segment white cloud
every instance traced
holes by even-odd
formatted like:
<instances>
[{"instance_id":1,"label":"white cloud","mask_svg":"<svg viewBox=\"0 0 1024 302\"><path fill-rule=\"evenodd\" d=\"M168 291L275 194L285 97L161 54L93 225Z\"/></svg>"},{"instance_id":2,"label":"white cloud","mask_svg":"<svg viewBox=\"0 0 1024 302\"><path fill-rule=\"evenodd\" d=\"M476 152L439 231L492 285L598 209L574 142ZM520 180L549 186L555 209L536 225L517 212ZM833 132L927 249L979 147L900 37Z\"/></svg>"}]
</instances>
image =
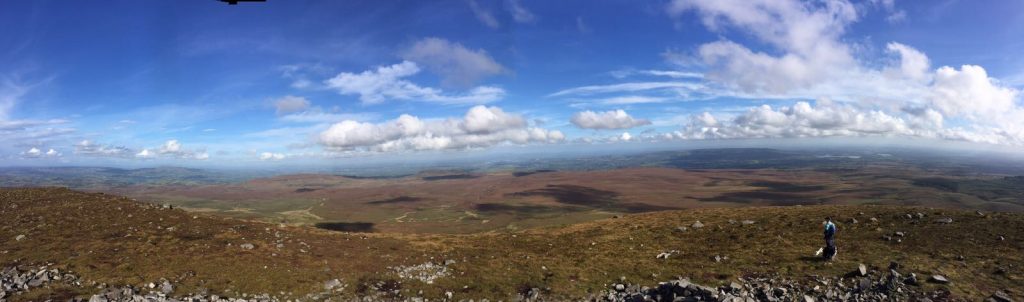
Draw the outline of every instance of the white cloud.
<instances>
[{"instance_id":1,"label":"white cloud","mask_svg":"<svg viewBox=\"0 0 1024 302\"><path fill-rule=\"evenodd\" d=\"M604 98L595 100L591 100L591 102L595 102L599 104L606 105L621 105L638 104L661 103L668 101L671 98L661 97L637 96L623 96Z\"/></svg>"},{"instance_id":2,"label":"white cloud","mask_svg":"<svg viewBox=\"0 0 1024 302\"><path fill-rule=\"evenodd\" d=\"M713 42L698 46L698 55L703 62L713 68L706 76L716 81L749 92L761 92L774 93L811 86L815 82L830 79L839 75L835 71L855 67L855 61L848 46L838 40L849 24L857 20L858 15L853 5L841 0L810 3L791 0L676 0L670 3L668 10L670 14L677 15L694 10L709 29L723 32L730 28L740 29L784 52L777 56L762 52L755 52L746 47L728 40Z\"/></svg>"},{"instance_id":3,"label":"white cloud","mask_svg":"<svg viewBox=\"0 0 1024 302\"><path fill-rule=\"evenodd\" d=\"M479 21L492 28L496 28L500 27L500 23L498 21L489 9L482 7L474 0L467 0L468 3L472 11Z\"/></svg>"},{"instance_id":4,"label":"white cloud","mask_svg":"<svg viewBox=\"0 0 1024 302\"><path fill-rule=\"evenodd\" d=\"M60 157L62 154L54 149L51 148L44 152L40 148L33 147L28 150L22 153L22 156L28 158L49 158Z\"/></svg>"},{"instance_id":5,"label":"white cloud","mask_svg":"<svg viewBox=\"0 0 1024 302\"><path fill-rule=\"evenodd\" d=\"M581 128L588 129L626 129L651 124L650 120L642 119L635 119L622 109L603 112L584 111L578 112L572 116L571 123Z\"/></svg>"},{"instance_id":6,"label":"white cloud","mask_svg":"<svg viewBox=\"0 0 1024 302\"><path fill-rule=\"evenodd\" d=\"M52 119L50 120L0 120L0 131L26 130L30 128L44 126L49 126L62 124L69 123L69 120L57 119Z\"/></svg>"},{"instance_id":7,"label":"white cloud","mask_svg":"<svg viewBox=\"0 0 1024 302\"><path fill-rule=\"evenodd\" d=\"M8 119L10 112L17 103L21 97L28 93L30 87L18 84L8 79L5 79L0 85L0 121Z\"/></svg>"},{"instance_id":8,"label":"white cloud","mask_svg":"<svg viewBox=\"0 0 1024 302\"><path fill-rule=\"evenodd\" d=\"M656 76L666 77L678 79L700 79L704 77L703 73L672 70L646 70L624 69L610 72L610 75L616 78L624 78L637 75Z\"/></svg>"},{"instance_id":9,"label":"white cloud","mask_svg":"<svg viewBox=\"0 0 1024 302\"><path fill-rule=\"evenodd\" d=\"M285 159L286 155L279 153L263 152L259 154L259 159L265 161L275 161Z\"/></svg>"},{"instance_id":10,"label":"white cloud","mask_svg":"<svg viewBox=\"0 0 1024 302\"><path fill-rule=\"evenodd\" d=\"M29 150L25 152L25 155L30 156L38 156L42 154L42 152L37 148L34 147Z\"/></svg>"},{"instance_id":11,"label":"white cloud","mask_svg":"<svg viewBox=\"0 0 1024 302\"><path fill-rule=\"evenodd\" d=\"M443 84L450 86L469 87L486 77L503 73L505 68L488 55L483 49L471 50L461 44L434 37L428 37L418 41L409 48L403 51L400 55L405 60L412 61L424 66L431 71L443 76Z\"/></svg>"},{"instance_id":12,"label":"white cloud","mask_svg":"<svg viewBox=\"0 0 1024 302\"><path fill-rule=\"evenodd\" d=\"M463 94L449 94L439 89L420 86L404 79L420 72L420 68L416 63L409 61L404 61L400 63L388 66L380 66L373 70L368 70L357 74L353 73L343 72L332 78L325 81L326 85L344 95L359 95L360 100L365 104L376 104L391 100L406 100L430 102L446 104L480 104L492 102L501 99L506 94L503 89L490 86L478 86Z\"/></svg>"},{"instance_id":13,"label":"white cloud","mask_svg":"<svg viewBox=\"0 0 1024 302\"><path fill-rule=\"evenodd\" d=\"M932 95L931 102L935 109L948 116L963 116L971 119L978 120L997 118L1012 118L1000 122L1021 122L1020 115L1022 108L1015 101L1020 95L1020 91L1007 87L1002 87L989 78L984 68L973 65L964 65L958 70L952 67L946 66L939 68L935 73L935 78L931 88ZM1011 113L1010 117L1004 116Z\"/></svg>"},{"instance_id":14,"label":"white cloud","mask_svg":"<svg viewBox=\"0 0 1024 302\"><path fill-rule=\"evenodd\" d=\"M156 155L158 155L153 152L152 152L148 149L143 149L143 150L136 154L135 156L139 158L145 158L143 159L154 158Z\"/></svg>"},{"instance_id":15,"label":"white cloud","mask_svg":"<svg viewBox=\"0 0 1024 302\"><path fill-rule=\"evenodd\" d=\"M885 18L887 22L892 23L897 23L901 22L906 21L907 16L905 11L901 9L897 9L895 4L895 0L870 0L868 3L880 8L888 14Z\"/></svg>"},{"instance_id":16,"label":"white cloud","mask_svg":"<svg viewBox=\"0 0 1024 302\"><path fill-rule=\"evenodd\" d=\"M57 142L63 137L76 132L75 128L59 127L57 126L71 122L64 119L39 120L35 119L12 119L11 115L15 107L21 102L23 97L27 95L38 86L48 83L52 78L33 83L26 83L19 81L19 74L0 74L0 142L0 153L20 154L27 157L25 151L13 149L28 146L48 145Z\"/></svg>"},{"instance_id":17,"label":"white cloud","mask_svg":"<svg viewBox=\"0 0 1024 302\"><path fill-rule=\"evenodd\" d=\"M303 89L311 87L314 84L309 80L304 78L300 78L295 80L289 85L293 88L299 89Z\"/></svg>"},{"instance_id":18,"label":"white cloud","mask_svg":"<svg viewBox=\"0 0 1024 302\"><path fill-rule=\"evenodd\" d=\"M310 107L310 102L306 98L302 97L288 95L273 101L273 104L276 110L276 113L279 115L303 111Z\"/></svg>"},{"instance_id":19,"label":"white cloud","mask_svg":"<svg viewBox=\"0 0 1024 302\"><path fill-rule=\"evenodd\" d=\"M176 140L168 140L158 149L160 154L173 154L177 155L182 153L181 144Z\"/></svg>"},{"instance_id":20,"label":"white cloud","mask_svg":"<svg viewBox=\"0 0 1024 302\"><path fill-rule=\"evenodd\" d=\"M328 149L334 151L370 151L381 152L484 148L506 143L511 144L545 143L562 141L566 137L561 132L532 127L528 127L523 117L505 112L497 107L474 106L460 119L450 118L443 120L422 120L415 116L404 114L397 119L381 123L368 123L348 120L337 123L321 133L318 141Z\"/></svg>"},{"instance_id":21,"label":"white cloud","mask_svg":"<svg viewBox=\"0 0 1024 302\"><path fill-rule=\"evenodd\" d=\"M890 42L887 46L887 51L899 54L900 60L898 67L899 73L903 76L919 82L926 82L930 79L931 73L930 68L931 66L928 57L923 53L909 46L900 43Z\"/></svg>"},{"instance_id":22,"label":"white cloud","mask_svg":"<svg viewBox=\"0 0 1024 302\"><path fill-rule=\"evenodd\" d=\"M521 23L531 23L536 20L536 16L531 12L521 5L520 0L506 0L506 6L515 21Z\"/></svg>"},{"instance_id":23,"label":"white cloud","mask_svg":"<svg viewBox=\"0 0 1024 302\"><path fill-rule=\"evenodd\" d=\"M77 155L104 157L129 157L134 152L130 149L122 146L113 146L95 143L94 141L84 140L74 145L74 153Z\"/></svg>"},{"instance_id":24,"label":"white cloud","mask_svg":"<svg viewBox=\"0 0 1024 302\"><path fill-rule=\"evenodd\" d=\"M858 6L844 0L805 2L793 0L674 0L667 9L674 17L693 11L708 29L724 35L735 29L748 33L770 47L762 51L756 51L725 38L699 46L694 59L708 69L705 80L707 95L745 98L798 99L831 99L837 102L810 107L805 103L777 110L760 106L718 127L700 123L688 125L683 138L714 138L892 135L913 136L1020 145L1024 138L1024 110L1020 103L1021 91L989 77L983 67L972 65L933 68L926 54L908 45L896 42L889 42L884 50L897 59L880 65L878 60L856 58L851 54L864 48L844 42L843 37L847 28L861 16L857 11ZM900 14L892 0L872 0L871 4L891 14ZM833 124L814 118L818 115L828 116Z\"/></svg>"},{"instance_id":25,"label":"white cloud","mask_svg":"<svg viewBox=\"0 0 1024 302\"><path fill-rule=\"evenodd\" d=\"M701 84L697 83L679 82L631 82L627 83L623 83L604 85L595 85L578 87L562 90L548 95L548 97L554 97L572 95L590 95L608 93L633 92L663 89L672 89L676 88L681 89L700 90L704 88Z\"/></svg>"},{"instance_id":26,"label":"white cloud","mask_svg":"<svg viewBox=\"0 0 1024 302\"><path fill-rule=\"evenodd\" d=\"M628 132L624 132L619 136L619 140L624 141L630 141L632 138L632 134L631 136Z\"/></svg>"},{"instance_id":27,"label":"white cloud","mask_svg":"<svg viewBox=\"0 0 1024 302\"><path fill-rule=\"evenodd\" d=\"M886 17L886 20L891 23L898 23L906 21L907 17L907 15L906 11L902 10L898 10L893 12Z\"/></svg>"},{"instance_id":28,"label":"white cloud","mask_svg":"<svg viewBox=\"0 0 1024 302\"><path fill-rule=\"evenodd\" d=\"M715 139L766 138L793 137L860 136L883 135L908 135L923 134L916 131L927 131L927 129L913 129L904 119L878 111L870 111L826 101L820 101L816 107L806 102L798 102L794 106L775 109L767 105L753 108L729 121L720 122L708 112L694 116L690 123L684 127L681 138Z\"/></svg>"},{"instance_id":29,"label":"white cloud","mask_svg":"<svg viewBox=\"0 0 1024 302\"><path fill-rule=\"evenodd\" d=\"M363 121L375 118L377 115L373 113L334 113L324 112L320 110L309 110L302 112L294 113L286 115L280 117L280 120L288 122L299 123L332 123L347 120L354 120Z\"/></svg>"},{"instance_id":30,"label":"white cloud","mask_svg":"<svg viewBox=\"0 0 1024 302\"><path fill-rule=\"evenodd\" d=\"M144 159L148 159L160 157L166 157L182 159L205 160L209 159L209 154L204 150L195 150L185 149L178 140L173 139L168 141L156 148L145 148L135 154L135 157Z\"/></svg>"},{"instance_id":31,"label":"white cloud","mask_svg":"<svg viewBox=\"0 0 1024 302\"><path fill-rule=\"evenodd\" d=\"M475 0L466 0L471 10L479 21L490 28L495 29L501 27L501 23L490 7L483 6ZM522 5L519 0L504 0L504 8L511 16L512 20L518 23L532 23L536 21L537 17ZM497 4L502 1L483 1L484 4Z\"/></svg>"},{"instance_id":32,"label":"white cloud","mask_svg":"<svg viewBox=\"0 0 1024 302\"><path fill-rule=\"evenodd\" d=\"M912 114L903 115L887 113L882 111L859 108L852 105L835 103L827 100L819 100L815 106L805 102L799 102L792 106L786 106L776 109L766 105L755 107L729 120L721 121L708 112L692 116L689 122L679 131L666 134L667 137L682 139L727 139L832 137L836 136L857 137L916 137L965 141L980 143L1024 145L1023 133L1019 129L1015 132L980 126L943 128L944 121L942 115L931 109L924 109Z\"/></svg>"}]
</instances>

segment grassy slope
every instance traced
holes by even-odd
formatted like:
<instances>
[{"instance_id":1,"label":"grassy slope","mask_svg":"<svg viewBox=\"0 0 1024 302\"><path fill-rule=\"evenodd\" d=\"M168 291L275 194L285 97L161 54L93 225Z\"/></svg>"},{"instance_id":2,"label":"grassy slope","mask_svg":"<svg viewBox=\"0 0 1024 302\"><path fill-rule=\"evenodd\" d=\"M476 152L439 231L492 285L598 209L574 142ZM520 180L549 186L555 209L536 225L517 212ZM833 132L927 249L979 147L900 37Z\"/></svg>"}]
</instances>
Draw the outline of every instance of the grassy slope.
<instances>
[{"instance_id":1,"label":"grassy slope","mask_svg":"<svg viewBox=\"0 0 1024 302\"><path fill-rule=\"evenodd\" d=\"M456 298L480 297L505 298L532 287L550 288L549 296L578 297L606 288L608 283L625 276L630 283L652 284L680 275L714 286L744 274L776 273L799 280L809 275L839 275L854 269L857 263L883 268L893 259L902 263L906 270L921 274L942 273L954 281L947 286L957 297L980 298L1000 288L1024 289L1024 278L1020 271L1024 264L1024 214L994 213L981 217L971 211L879 206L823 206L702 209L641 214L558 227L534 229L513 233L490 233L471 235L347 234L237 220L144 206L131 200L107 195L81 193L63 189L9 189L0 191L0 265L55 263L75 271L87 279L110 283L140 285L163 277L181 282L180 293L202 287L217 293L266 293L293 292L295 297L320 290L324 279L341 278L353 295L364 281L397 280L405 296L422 290L426 296L439 297L447 290L455 291ZM386 267L417 264L453 258L452 274L429 285L417 281L401 280ZM820 245L820 219L828 214L838 218L840 258L833 263L823 263L806 257ZM18 299L34 299L88 294L88 290L67 289L31 293ZM908 233L900 244L881 240L881 236L897 231ZM700 219L707 227L680 232L675 227L689 225ZM923 220L902 219L903 214L921 211L929 216ZM667 260L655 259L656 254L668 250L681 251ZM947 225L933 222L938 217L953 217L954 223ZM241 243L255 243L254 251L238 248ZM752 226L728 222L748 219L756 221ZM993 274L998 266L1009 268L1006 275ZM730 259L716 264L714 255L726 256ZM13 240L19 233L28 236L24 241ZM846 223L851 217L861 221L857 224ZM869 217L878 217L879 223L869 223ZM964 255L965 261L956 261L956 255ZM284 248L274 247L280 239Z\"/></svg>"}]
</instances>

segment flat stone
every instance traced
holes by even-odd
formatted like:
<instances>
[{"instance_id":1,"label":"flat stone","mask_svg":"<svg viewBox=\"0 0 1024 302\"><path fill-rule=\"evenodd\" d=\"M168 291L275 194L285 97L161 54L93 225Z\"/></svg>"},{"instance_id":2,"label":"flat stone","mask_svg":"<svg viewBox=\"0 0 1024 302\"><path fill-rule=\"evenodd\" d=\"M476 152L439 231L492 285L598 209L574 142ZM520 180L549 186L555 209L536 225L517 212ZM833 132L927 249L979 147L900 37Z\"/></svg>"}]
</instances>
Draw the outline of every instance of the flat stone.
<instances>
[{"instance_id":1,"label":"flat stone","mask_svg":"<svg viewBox=\"0 0 1024 302\"><path fill-rule=\"evenodd\" d=\"M704 224L699 221L696 221L695 223L690 226L695 229L696 229L704 227Z\"/></svg>"},{"instance_id":2,"label":"flat stone","mask_svg":"<svg viewBox=\"0 0 1024 302\"><path fill-rule=\"evenodd\" d=\"M738 292L743 290L743 287L739 284L735 282L731 282L729 286L732 291Z\"/></svg>"},{"instance_id":3,"label":"flat stone","mask_svg":"<svg viewBox=\"0 0 1024 302\"><path fill-rule=\"evenodd\" d=\"M16 241L21 241L27 238L26 237L26 236L22 234L23 235L17 235L15 238Z\"/></svg>"},{"instance_id":4,"label":"flat stone","mask_svg":"<svg viewBox=\"0 0 1024 302\"><path fill-rule=\"evenodd\" d=\"M945 276L939 275L932 275L930 279L928 280L934 283L942 284L946 284L950 282Z\"/></svg>"},{"instance_id":5,"label":"flat stone","mask_svg":"<svg viewBox=\"0 0 1024 302\"><path fill-rule=\"evenodd\" d=\"M255 248L255 246L253 244L249 243L245 243L240 245L241 248L247 250L251 250Z\"/></svg>"},{"instance_id":6,"label":"flat stone","mask_svg":"<svg viewBox=\"0 0 1024 302\"><path fill-rule=\"evenodd\" d=\"M991 295L989 299L999 302L1014 302L1014 301L1006 292L1002 291L997 291Z\"/></svg>"},{"instance_id":7,"label":"flat stone","mask_svg":"<svg viewBox=\"0 0 1024 302\"><path fill-rule=\"evenodd\" d=\"M325 281L324 285L324 289L327 290L331 290L340 286L341 286L341 283L339 279L334 279L326 281Z\"/></svg>"},{"instance_id":8,"label":"flat stone","mask_svg":"<svg viewBox=\"0 0 1024 302\"><path fill-rule=\"evenodd\" d=\"M867 267L863 264L859 264L857 274L858 272L859 276L867 276Z\"/></svg>"}]
</instances>

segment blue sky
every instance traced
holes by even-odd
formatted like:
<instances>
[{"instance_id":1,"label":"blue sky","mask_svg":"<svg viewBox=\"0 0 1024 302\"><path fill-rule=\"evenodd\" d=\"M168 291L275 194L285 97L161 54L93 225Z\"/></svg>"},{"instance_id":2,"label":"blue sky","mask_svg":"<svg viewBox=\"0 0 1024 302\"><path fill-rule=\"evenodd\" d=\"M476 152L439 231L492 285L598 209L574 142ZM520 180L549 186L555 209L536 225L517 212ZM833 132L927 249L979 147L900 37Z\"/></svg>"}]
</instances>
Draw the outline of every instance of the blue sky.
<instances>
[{"instance_id":1,"label":"blue sky","mask_svg":"<svg viewBox=\"0 0 1024 302\"><path fill-rule=\"evenodd\" d=\"M449 1L271 1L231 6L214 1L116 1L94 6L82 1L16 1L0 6L0 165L240 165L347 162L375 156L457 156L494 149L551 150L643 145L667 142L723 141L840 138L895 140L908 138L1016 148L1024 144L1024 112L1020 91L1024 84L1024 3L1017 1L902 1L898 0L606 1L457 0Z\"/></svg>"}]
</instances>

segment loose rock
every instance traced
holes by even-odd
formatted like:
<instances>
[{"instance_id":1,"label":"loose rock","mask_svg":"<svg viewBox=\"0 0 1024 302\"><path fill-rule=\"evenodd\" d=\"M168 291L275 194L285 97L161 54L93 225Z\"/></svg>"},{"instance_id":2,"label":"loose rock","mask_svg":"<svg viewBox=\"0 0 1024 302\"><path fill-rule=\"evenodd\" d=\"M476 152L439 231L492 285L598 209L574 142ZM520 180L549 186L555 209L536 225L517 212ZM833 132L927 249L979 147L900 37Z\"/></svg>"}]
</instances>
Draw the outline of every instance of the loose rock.
<instances>
[{"instance_id":1,"label":"loose rock","mask_svg":"<svg viewBox=\"0 0 1024 302\"><path fill-rule=\"evenodd\" d=\"M930 279L928 280L931 282L941 284L945 284L949 283L949 281L945 276L939 275L932 275Z\"/></svg>"}]
</instances>

